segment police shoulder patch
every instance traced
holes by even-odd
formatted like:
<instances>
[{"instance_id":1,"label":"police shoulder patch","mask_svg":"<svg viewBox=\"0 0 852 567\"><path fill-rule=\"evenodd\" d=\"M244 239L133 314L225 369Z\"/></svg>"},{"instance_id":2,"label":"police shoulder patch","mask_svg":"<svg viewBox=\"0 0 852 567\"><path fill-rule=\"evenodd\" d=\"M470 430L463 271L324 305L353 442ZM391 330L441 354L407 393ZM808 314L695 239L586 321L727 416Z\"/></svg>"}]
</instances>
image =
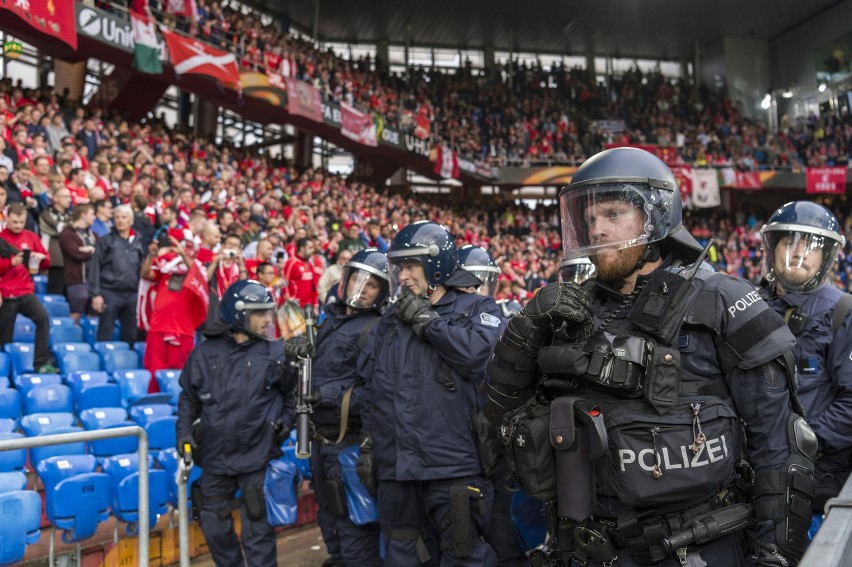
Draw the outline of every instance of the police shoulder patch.
<instances>
[{"instance_id":1,"label":"police shoulder patch","mask_svg":"<svg viewBox=\"0 0 852 567\"><path fill-rule=\"evenodd\" d=\"M481 325L497 328L499 327L501 322L499 318L490 314L486 313L481 313L480 315Z\"/></svg>"}]
</instances>

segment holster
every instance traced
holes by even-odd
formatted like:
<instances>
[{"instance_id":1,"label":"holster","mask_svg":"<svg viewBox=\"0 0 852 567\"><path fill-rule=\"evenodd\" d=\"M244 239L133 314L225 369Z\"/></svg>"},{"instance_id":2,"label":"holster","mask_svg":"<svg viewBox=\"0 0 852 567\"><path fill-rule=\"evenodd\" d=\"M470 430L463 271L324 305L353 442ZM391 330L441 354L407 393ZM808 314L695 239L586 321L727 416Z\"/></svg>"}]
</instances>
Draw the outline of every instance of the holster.
<instances>
[{"instance_id":1,"label":"holster","mask_svg":"<svg viewBox=\"0 0 852 567\"><path fill-rule=\"evenodd\" d=\"M242 497L248 517L253 521L259 521L266 518L266 508L263 485L249 485L245 490Z\"/></svg>"},{"instance_id":2,"label":"holster","mask_svg":"<svg viewBox=\"0 0 852 567\"><path fill-rule=\"evenodd\" d=\"M449 526L444 523L441 527L448 532L449 539L442 542L442 549L451 548L456 557L462 558L471 557L476 541L479 537L479 529L472 520L471 511L471 499L475 494L465 482L449 485L450 507L449 515L445 522L449 521ZM481 494L480 494L478 503L481 515L486 516L485 502Z\"/></svg>"},{"instance_id":3,"label":"holster","mask_svg":"<svg viewBox=\"0 0 852 567\"><path fill-rule=\"evenodd\" d=\"M191 511L193 518L196 522L200 520L200 512L203 506L204 500L204 496L201 489L201 483L197 480L190 485L189 490L191 502Z\"/></svg>"},{"instance_id":4,"label":"holster","mask_svg":"<svg viewBox=\"0 0 852 567\"><path fill-rule=\"evenodd\" d=\"M349 517L349 512L347 504L345 490L342 481L338 478L324 480L324 485L329 511L334 517Z\"/></svg>"}]
</instances>

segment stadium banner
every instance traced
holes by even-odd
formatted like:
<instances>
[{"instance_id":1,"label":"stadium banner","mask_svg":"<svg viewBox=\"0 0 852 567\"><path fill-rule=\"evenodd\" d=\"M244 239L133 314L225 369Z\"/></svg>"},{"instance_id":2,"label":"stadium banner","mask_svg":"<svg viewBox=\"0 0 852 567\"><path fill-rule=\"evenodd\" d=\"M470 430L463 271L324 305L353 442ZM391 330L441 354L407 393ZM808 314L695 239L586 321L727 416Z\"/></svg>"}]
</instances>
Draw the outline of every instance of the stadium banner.
<instances>
[{"instance_id":1,"label":"stadium banner","mask_svg":"<svg viewBox=\"0 0 852 567\"><path fill-rule=\"evenodd\" d=\"M345 103L340 104L341 114L341 132L344 136L368 146L377 146L376 127L371 113L364 113Z\"/></svg>"},{"instance_id":2,"label":"stadium banner","mask_svg":"<svg viewBox=\"0 0 852 567\"><path fill-rule=\"evenodd\" d=\"M571 182L571 178L576 171L578 167L570 166L555 166L551 167L506 167L500 168L496 185L517 187L520 186L564 186Z\"/></svg>"},{"instance_id":3,"label":"stadium banner","mask_svg":"<svg viewBox=\"0 0 852 567\"><path fill-rule=\"evenodd\" d=\"M79 2L75 2L77 30L79 35L87 37L109 45L110 47L133 54L135 49L133 30L131 21L114 15L95 8L88 7ZM168 62L168 55L162 35L159 30L155 30L160 61Z\"/></svg>"},{"instance_id":4,"label":"stadium banner","mask_svg":"<svg viewBox=\"0 0 852 567\"><path fill-rule=\"evenodd\" d=\"M762 188L761 172L753 171L745 172L737 171L732 168L722 168L720 171L722 178L722 186L735 189L754 190Z\"/></svg>"},{"instance_id":5,"label":"stadium banner","mask_svg":"<svg viewBox=\"0 0 852 567\"><path fill-rule=\"evenodd\" d=\"M226 86L239 88L240 82L240 77L235 54L224 52L202 42L191 39L174 32L164 29L160 29L168 48L170 60L176 74L196 74L208 76L217 80Z\"/></svg>"},{"instance_id":6,"label":"stadium banner","mask_svg":"<svg viewBox=\"0 0 852 567\"><path fill-rule=\"evenodd\" d=\"M689 203L693 190L693 168L689 165L679 165L677 166L671 166L670 168L677 182L681 195L682 201L685 205Z\"/></svg>"},{"instance_id":7,"label":"stadium banner","mask_svg":"<svg viewBox=\"0 0 852 567\"><path fill-rule=\"evenodd\" d=\"M806 173L806 194L846 194L847 171L847 167L820 167L818 168L807 168Z\"/></svg>"},{"instance_id":8,"label":"stadium banner","mask_svg":"<svg viewBox=\"0 0 852 567\"><path fill-rule=\"evenodd\" d=\"M158 51L158 42L156 32L158 26L145 15L132 12L130 14L133 28L134 44L134 53L133 66L139 71L150 74L162 74L163 68Z\"/></svg>"},{"instance_id":9,"label":"stadium banner","mask_svg":"<svg viewBox=\"0 0 852 567\"><path fill-rule=\"evenodd\" d=\"M620 147L630 147L644 150L655 155L664 162L669 165L677 165L679 158L676 146L663 146L648 144L629 144L609 143L605 145L605 149L610 149Z\"/></svg>"},{"instance_id":10,"label":"stadium banner","mask_svg":"<svg viewBox=\"0 0 852 567\"><path fill-rule=\"evenodd\" d=\"M0 0L0 8L12 12L37 31L56 38L76 50L78 41L75 17L74 2L67 0Z\"/></svg>"},{"instance_id":11,"label":"stadium banner","mask_svg":"<svg viewBox=\"0 0 852 567\"><path fill-rule=\"evenodd\" d=\"M698 208L709 208L716 207L721 205L721 200L718 176L717 171L713 169L694 169L692 173L692 191L691 202L693 207Z\"/></svg>"},{"instance_id":12,"label":"stadium banner","mask_svg":"<svg viewBox=\"0 0 852 567\"><path fill-rule=\"evenodd\" d=\"M288 106L288 110L291 114L305 117L316 122L323 122L322 107L321 98L319 90L311 84L291 78L283 78L286 86Z\"/></svg>"},{"instance_id":13,"label":"stadium banner","mask_svg":"<svg viewBox=\"0 0 852 567\"><path fill-rule=\"evenodd\" d=\"M610 120L596 120L591 123L591 127L594 128L603 133L614 133L626 131L626 126L624 120L618 119L612 119Z\"/></svg>"},{"instance_id":14,"label":"stadium banner","mask_svg":"<svg viewBox=\"0 0 852 567\"><path fill-rule=\"evenodd\" d=\"M457 153L445 145L441 144L436 147L435 162L434 173L444 179L452 178L457 180L459 176L460 166Z\"/></svg>"},{"instance_id":15,"label":"stadium banner","mask_svg":"<svg viewBox=\"0 0 852 567\"><path fill-rule=\"evenodd\" d=\"M498 168L487 163L481 160L476 160L472 161L465 158L460 157L456 155L459 170L470 174L489 179L497 179L500 173Z\"/></svg>"}]
</instances>

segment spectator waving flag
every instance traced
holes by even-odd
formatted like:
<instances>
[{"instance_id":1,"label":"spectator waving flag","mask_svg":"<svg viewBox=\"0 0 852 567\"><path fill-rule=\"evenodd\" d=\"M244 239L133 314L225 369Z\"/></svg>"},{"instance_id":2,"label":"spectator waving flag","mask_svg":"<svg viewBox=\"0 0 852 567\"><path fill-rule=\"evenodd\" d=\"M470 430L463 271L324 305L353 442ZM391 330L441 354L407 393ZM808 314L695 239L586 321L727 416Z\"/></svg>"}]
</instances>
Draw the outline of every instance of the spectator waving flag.
<instances>
[{"instance_id":1,"label":"spectator waving flag","mask_svg":"<svg viewBox=\"0 0 852 567\"><path fill-rule=\"evenodd\" d=\"M131 16L133 29L134 51L133 67L140 71L149 74L162 74L163 68L160 59L155 24L144 14L131 12Z\"/></svg>"},{"instance_id":2,"label":"spectator waving flag","mask_svg":"<svg viewBox=\"0 0 852 567\"><path fill-rule=\"evenodd\" d=\"M183 16L194 20L197 12L196 0L165 0L163 4L163 10L165 13Z\"/></svg>"},{"instance_id":3,"label":"spectator waving flag","mask_svg":"<svg viewBox=\"0 0 852 567\"><path fill-rule=\"evenodd\" d=\"M188 73L205 75L216 79L225 85L239 87L239 72L235 55L219 50L201 42L189 38L163 28L161 31L165 39L170 59L176 74L184 74Z\"/></svg>"},{"instance_id":4,"label":"spectator waving flag","mask_svg":"<svg viewBox=\"0 0 852 567\"><path fill-rule=\"evenodd\" d=\"M459 176L459 171L458 158L456 152L449 148L443 145L436 146L436 162L434 170L436 174L445 179L450 178L457 179Z\"/></svg>"}]
</instances>

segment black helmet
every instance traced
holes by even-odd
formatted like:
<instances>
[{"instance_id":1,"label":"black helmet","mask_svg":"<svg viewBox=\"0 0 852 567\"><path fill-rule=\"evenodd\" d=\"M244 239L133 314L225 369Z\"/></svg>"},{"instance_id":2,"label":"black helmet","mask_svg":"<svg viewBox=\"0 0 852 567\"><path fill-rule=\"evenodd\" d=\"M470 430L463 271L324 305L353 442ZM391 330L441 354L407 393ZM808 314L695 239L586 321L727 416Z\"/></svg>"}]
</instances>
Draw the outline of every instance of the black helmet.
<instances>
[{"instance_id":1,"label":"black helmet","mask_svg":"<svg viewBox=\"0 0 852 567\"><path fill-rule=\"evenodd\" d=\"M269 290L259 282L252 280L241 280L228 287L222 298L220 313L220 319L229 326L232 331L246 333L265 339L274 338L274 329L272 329L272 336L261 336L251 331L248 325L249 312L255 311L272 310L274 315L276 307L275 301Z\"/></svg>"},{"instance_id":2,"label":"black helmet","mask_svg":"<svg viewBox=\"0 0 852 567\"><path fill-rule=\"evenodd\" d=\"M835 260L839 251L845 244L845 238L841 235L839 222L829 210L817 204L805 201L789 202L779 208L770 218L766 225L761 229L763 249L763 268L766 279L771 282L780 284L785 291L798 292L812 291L827 283L832 273Z\"/></svg>"},{"instance_id":3,"label":"black helmet","mask_svg":"<svg viewBox=\"0 0 852 567\"><path fill-rule=\"evenodd\" d=\"M682 207L679 189L674 176L666 164L649 152L635 148L613 148L599 153L586 160L573 176L570 184L559 191L565 259L596 255L602 248L617 249L656 243L667 252L682 260L690 262L698 258L703 248L682 225ZM598 244L592 243L586 211L590 206L611 201L623 201L641 210L644 215L642 234L628 235L621 241Z\"/></svg>"},{"instance_id":4,"label":"black helmet","mask_svg":"<svg viewBox=\"0 0 852 567\"><path fill-rule=\"evenodd\" d=\"M387 300L389 287L388 264L386 255L374 248L369 248L357 252L344 267L342 275L337 291L338 297L349 307L359 310L365 310L379 307ZM363 298L363 294L370 283L377 284L380 292L372 302L366 304Z\"/></svg>"},{"instance_id":5,"label":"black helmet","mask_svg":"<svg viewBox=\"0 0 852 567\"><path fill-rule=\"evenodd\" d=\"M404 263L410 261L419 262L423 267L426 279L431 292L439 285L445 282L458 265L458 253L453 236L445 227L430 221L422 220L408 225L401 230L394 238L387 256L389 263L391 295L395 299L400 291L399 280L399 271Z\"/></svg>"},{"instance_id":6,"label":"black helmet","mask_svg":"<svg viewBox=\"0 0 852 567\"><path fill-rule=\"evenodd\" d=\"M468 244L464 246L458 251L459 261L459 267L469 272L482 282L479 291L480 295L491 297L495 297L500 270L490 255L484 248Z\"/></svg>"}]
</instances>

